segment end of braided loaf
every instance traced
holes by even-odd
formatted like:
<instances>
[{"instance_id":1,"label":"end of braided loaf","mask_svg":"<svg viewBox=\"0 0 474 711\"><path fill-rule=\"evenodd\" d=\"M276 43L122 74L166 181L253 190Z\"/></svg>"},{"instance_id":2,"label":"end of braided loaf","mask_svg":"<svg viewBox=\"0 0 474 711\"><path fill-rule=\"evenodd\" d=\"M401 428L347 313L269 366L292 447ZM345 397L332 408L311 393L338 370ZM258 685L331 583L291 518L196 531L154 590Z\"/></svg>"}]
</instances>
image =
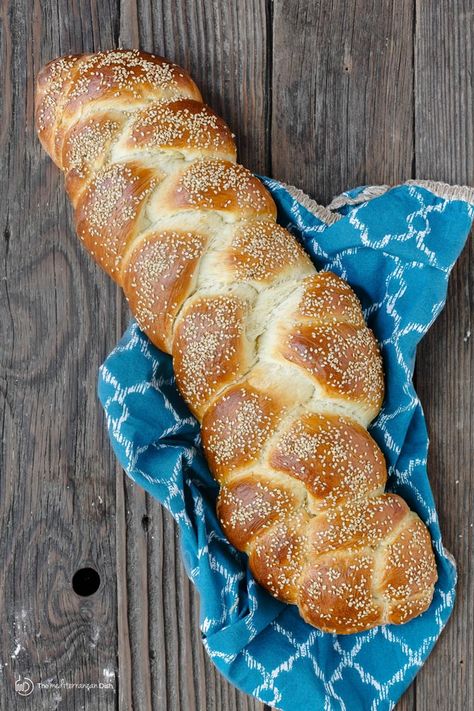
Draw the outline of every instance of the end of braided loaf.
<instances>
[{"instance_id":1,"label":"end of braided loaf","mask_svg":"<svg viewBox=\"0 0 474 711\"><path fill-rule=\"evenodd\" d=\"M121 285L138 323L154 344L172 355L177 383L188 405L201 422L203 444L211 470L222 486L217 507L221 523L231 543L248 554L254 577L277 598L297 605L304 619L322 630L340 633L358 632L386 622L402 623L423 612L431 602L437 570L428 530L400 497L384 492L387 475L383 455L365 428L380 410L383 396L382 362L374 336L365 324L359 302L350 287L334 274L317 272L293 236L276 223L276 206L261 182L236 161L235 139L223 120L204 104L198 88L184 70L161 58L133 50L118 50L94 54L63 57L48 64L37 77L36 116L39 139L56 164L64 171L79 236L98 264Z\"/></svg>"}]
</instances>

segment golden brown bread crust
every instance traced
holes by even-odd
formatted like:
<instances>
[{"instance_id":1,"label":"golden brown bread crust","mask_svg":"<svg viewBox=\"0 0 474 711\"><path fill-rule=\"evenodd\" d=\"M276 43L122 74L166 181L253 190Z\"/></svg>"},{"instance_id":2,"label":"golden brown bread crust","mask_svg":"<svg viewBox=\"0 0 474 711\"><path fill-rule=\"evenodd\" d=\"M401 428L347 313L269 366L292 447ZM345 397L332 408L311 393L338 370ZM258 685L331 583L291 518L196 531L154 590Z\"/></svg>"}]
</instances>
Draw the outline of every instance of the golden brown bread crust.
<instances>
[{"instance_id":1,"label":"golden brown bread crust","mask_svg":"<svg viewBox=\"0 0 474 711\"><path fill-rule=\"evenodd\" d=\"M305 569L299 584L297 601L301 614L306 621L321 629L330 629L343 630L347 633L359 632L372 627L384 621L392 621L384 615L384 600L374 594L376 572L373 552L369 549L358 549L334 553L320 558L317 565L309 566Z\"/></svg>"},{"instance_id":2,"label":"golden brown bread crust","mask_svg":"<svg viewBox=\"0 0 474 711\"><path fill-rule=\"evenodd\" d=\"M256 579L276 598L296 605L301 585L302 572L306 569L307 564L306 543L306 528L309 521L309 514L302 507L290 513L287 517L277 521L274 525L264 529L262 533L256 536L248 547L249 559L249 565Z\"/></svg>"},{"instance_id":3,"label":"golden brown bread crust","mask_svg":"<svg viewBox=\"0 0 474 711\"><path fill-rule=\"evenodd\" d=\"M64 128L64 139L60 153L61 164L66 174L66 190L75 208L82 192L87 186L95 173L101 169L112 143L124 128L125 118L120 111L105 111L97 116L88 116Z\"/></svg>"},{"instance_id":4,"label":"golden brown bread crust","mask_svg":"<svg viewBox=\"0 0 474 711\"><path fill-rule=\"evenodd\" d=\"M155 150L175 149L185 155L187 160L205 157L206 153L212 158L219 156L223 159L236 160L235 144L230 130L222 119L200 100L180 98L174 101L158 101L150 103L133 115L131 121L120 142L120 146L124 151Z\"/></svg>"},{"instance_id":5,"label":"golden brown bread crust","mask_svg":"<svg viewBox=\"0 0 474 711\"><path fill-rule=\"evenodd\" d=\"M161 213L174 215L180 211L198 210L214 212L221 215L224 220L233 221L269 216L276 217L276 208L269 194L260 181L256 178L244 167L226 160L217 159L199 160L193 162L181 172L170 178L163 190L159 191L152 207Z\"/></svg>"},{"instance_id":6,"label":"golden brown bread crust","mask_svg":"<svg viewBox=\"0 0 474 711\"><path fill-rule=\"evenodd\" d=\"M378 362L378 347L371 331L365 326L358 328L346 323L337 323L329 326L323 325L302 324L290 333L281 350L283 357L310 373L324 391L325 398L348 396L353 402L364 402L375 411L380 408L383 382Z\"/></svg>"},{"instance_id":7,"label":"golden brown bread crust","mask_svg":"<svg viewBox=\"0 0 474 711\"><path fill-rule=\"evenodd\" d=\"M283 521L293 515L295 507L302 507L304 496L304 492L301 487L290 488L283 485L275 486L275 482L270 478L253 471L251 473L238 477L222 487L219 500L218 514L225 523L225 530L228 537L235 546L241 550L245 550L252 542L256 534L264 531L277 521Z\"/></svg>"},{"instance_id":8,"label":"golden brown bread crust","mask_svg":"<svg viewBox=\"0 0 474 711\"><path fill-rule=\"evenodd\" d=\"M324 631L352 633L389 622L402 623L423 612L431 602L437 569L427 529L399 496L383 493L387 476L383 455L365 428L380 410L383 396L382 364L375 337L366 326L359 301L348 285L333 273L318 273L293 236L276 223L276 206L261 182L237 162L233 135L222 119L203 103L198 88L184 70L164 59L134 50L118 50L91 55L69 56L50 62L37 77L36 120L39 138L49 155L64 172L80 238L97 262L122 286L136 320L155 345L173 355L176 382L193 413L202 421L202 441L210 468L221 486L217 509L224 530L235 547L247 552L253 576L277 598L297 605L304 619Z\"/></svg>"},{"instance_id":9,"label":"golden brown bread crust","mask_svg":"<svg viewBox=\"0 0 474 711\"><path fill-rule=\"evenodd\" d=\"M308 507L315 511L341 506L346 500L364 500L368 496L384 488L386 481L386 468L382 453L365 428L351 420L338 415L311 412L296 418L282 432L269 453L269 465L277 471L287 474L304 483L308 494Z\"/></svg>"},{"instance_id":10,"label":"golden brown bread crust","mask_svg":"<svg viewBox=\"0 0 474 711\"><path fill-rule=\"evenodd\" d=\"M132 111L153 100L171 100L184 97L202 101L201 94L192 79L179 67L161 58L143 52L124 50L114 50L94 54L70 55L53 60L42 69L37 78L36 105L36 123L39 137L45 149L59 167L63 168L61 160L62 145L67 129L86 112L114 109Z\"/></svg>"},{"instance_id":11,"label":"golden brown bread crust","mask_svg":"<svg viewBox=\"0 0 474 711\"><path fill-rule=\"evenodd\" d=\"M96 172L81 195L75 207L75 224L78 235L90 253L102 268L121 285L122 259L131 243L137 236L145 224L143 214L147 199L163 177L159 172L132 162L112 164Z\"/></svg>"},{"instance_id":12,"label":"golden brown bread crust","mask_svg":"<svg viewBox=\"0 0 474 711\"><path fill-rule=\"evenodd\" d=\"M303 293L298 306L297 315L300 320L305 323L316 321L320 324L330 324L347 323L357 327L363 327L365 324L358 299L348 284L331 272L321 272L305 280Z\"/></svg>"},{"instance_id":13,"label":"golden brown bread crust","mask_svg":"<svg viewBox=\"0 0 474 711\"><path fill-rule=\"evenodd\" d=\"M122 276L124 292L130 307L142 329L157 346L167 352L171 352L174 321L178 312L181 308L195 285L197 268L208 241L206 237L195 232L164 231L145 233L140 240L134 242L130 251L125 256L125 265Z\"/></svg>"},{"instance_id":14,"label":"golden brown bread crust","mask_svg":"<svg viewBox=\"0 0 474 711\"><path fill-rule=\"evenodd\" d=\"M35 108L36 127L39 139L47 152L58 166L62 168L61 157L61 146L56 151L56 146L59 141L59 128L58 124L59 112L75 72L76 65L85 60L85 55L70 55L50 61L38 74L36 87Z\"/></svg>"},{"instance_id":15,"label":"golden brown bread crust","mask_svg":"<svg viewBox=\"0 0 474 711\"><path fill-rule=\"evenodd\" d=\"M263 447L268 439L274 433L285 405L276 399L252 386L248 382L244 383L227 388L221 396L215 399L204 415L202 422L202 439L208 462L213 474L218 481L223 481L229 474L258 461Z\"/></svg>"},{"instance_id":16,"label":"golden brown bread crust","mask_svg":"<svg viewBox=\"0 0 474 711\"><path fill-rule=\"evenodd\" d=\"M246 301L233 294L221 294L205 297L195 298L186 306L181 314L175 330L172 350L174 371L179 388L191 409L200 419L216 394L226 386L231 384L250 367L254 354L245 336L245 320L248 308Z\"/></svg>"}]
</instances>

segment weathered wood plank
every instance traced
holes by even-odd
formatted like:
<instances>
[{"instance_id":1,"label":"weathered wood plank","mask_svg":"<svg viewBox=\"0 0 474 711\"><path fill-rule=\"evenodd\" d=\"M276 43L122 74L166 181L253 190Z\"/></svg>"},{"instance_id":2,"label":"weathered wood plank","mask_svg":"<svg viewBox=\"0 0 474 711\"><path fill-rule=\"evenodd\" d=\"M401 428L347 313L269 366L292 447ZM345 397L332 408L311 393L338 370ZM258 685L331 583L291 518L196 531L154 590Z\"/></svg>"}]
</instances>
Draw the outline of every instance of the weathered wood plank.
<instances>
[{"instance_id":1,"label":"weathered wood plank","mask_svg":"<svg viewBox=\"0 0 474 711\"><path fill-rule=\"evenodd\" d=\"M429 472L437 503L445 545L457 558L459 574L456 608L446 630L418 679L417 688L417 711L464 709L474 708L474 639L472 632L474 621L474 549L473 545L474 519L474 452L472 443L474 388L474 352L472 336L474 243L471 239L452 274L446 308L419 348L417 372L417 388L427 416L431 440ZM416 3L415 97L416 115L415 127L416 175L455 183L474 185L474 134L472 70L474 50L474 6L470 0L445 0L437 3Z\"/></svg>"},{"instance_id":2,"label":"weathered wood plank","mask_svg":"<svg viewBox=\"0 0 474 711\"><path fill-rule=\"evenodd\" d=\"M236 690L222 678L209 661L200 640L198 597L188 580L181 562L176 528L170 515L119 473L117 505L122 512L121 520L122 532L118 532L118 557L121 562L119 580L119 626L120 700L125 708L196 711L253 711L264 707ZM267 41L267 9L264 0L198 3L181 0L175 3L126 0L121 3L119 44L125 47L136 47L163 55L188 69L212 107L225 117L237 135L240 160L255 170L265 172L269 169L265 134L266 100L268 96ZM130 314L124 308L121 327L126 326Z\"/></svg>"},{"instance_id":3,"label":"weathered wood plank","mask_svg":"<svg viewBox=\"0 0 474 711\"><path fill-rule=\"evenodd\" d=\"M183 0L176 2L137 0L137 10L129 10L129 16L137 15L139 32L129 38L122 34L121 39L123 45L138 38L141 48L170 58L187 69L196 81L206 100L229 124L236 134L240 161L254 171L264 172L269 170L266 120L269 82L268 49L271 38L267 32L270 19L269 3L264 0L229 0L223 3L218 0L198 2Z\"/></svg>"},{"instance_id":4,"label":"weathered wood plank","mask_svg":"<svg viewBox=\"0 0 474 711\"><path fill-rule=\"evenodd\" d=\"M394 4L388 0L378 3L363 2L315 3L304 0L274 0L271 144L272 171L274 176L303 189L324 203L343 190L361 184L395 183L411 177L413 157L413 3L409 0ZM415 707L415 689L413 684L396 707L398 711L413 711Z\"/></svg>"},{"instance_id":5,"label":"weathered wood plank","mask_svg":"<svg viewBox=\"0 0 474 711\"><path fill-rule=\"evenodd\" d=\"M93 265L75 239L61 177L39 146L33 128L34 77L44 62L63 52L114 46L116 2L30 2L18 0L2 3L2 115L0 193L1 235L1 325L0 352L2 453L0 487L0 574L1 660L0 709L24 708L26 703L15 691L14 681L19 677L44 682L79 684L113 683L113 690L76 688L40 689L37 685L29 698L30 709L115 709L117 625L113 462L95 393L97 369L115 339L114 329L103 329L117 309L115 288ZM102 576L99 591L90 597L80 597L73 591L71 581L76 569L90 566Z\"/></svg>"},{"instance_id":6,"label":"weathered wood plank","mask_svg":"<svg viewBox=\"0 0 474 711\"><path fill-rule=\"evenodd\" d=\"M395 183L410 177L413 152L412 134L413 114L412 52L413 30L413 0L370 2L355 1L329 3L306 0L274 0L272 112L271 128L272 168L273 176L296 185L320 201L327 202L342 190L362 184Z\"/></svg>"},{"instance_id":7,"label":"weathered wood plank","mask_svg":"<svg viewBox=\"0 0 474 711\"><path fill-rule=\"evenodd\" d=\"M128 319L114 287L81 251L75 239L60 178L35 141L32 118L34 75L45 60L65 52L138 45L171 58L189 68L208 100L228 121L238 136L241 161L251 168L293 182L323 201L355 183L395 182L411 175L413 151L413 3L315 3L304 1L159 2L119 0L75 2L71 0L2 4L2 123L0 129L2 167L0 200L3 322L0 343L2 404L2 458L0 485L0 561L0 610L2 614L0 708L20 708L13 682L18 675L80 683L110 680L119 688L120 708L239 710L262 708L224 682L205 657L198 632L198 601L184 573L173 521L156 503L123 478L110 453L95 392L97 368ZM447 545L459 559L461 574L457 612L418 680L416 696L412 687L398 707L401 711L474 707L472 617L474 595L472 570L472 446L466 434L472 426L472 352L471 325L472 243L454 271L447 308L420 349L416 379L432 433L430 469ZM436 4L416 3L415 164L417 176L473 183L472 83L468 70L472 63L472 3L445 1ZM119 698L106 690L34 690L35 708L115 708ZM85 564L98 568L103 580L98 594L81 599L71 591L72 573ZM98 328L116 314L113 330ZM117 644L119 648L120 680L115 680ZM433 372L447 374L434 381Z\"/></svg>"}]
</instances>

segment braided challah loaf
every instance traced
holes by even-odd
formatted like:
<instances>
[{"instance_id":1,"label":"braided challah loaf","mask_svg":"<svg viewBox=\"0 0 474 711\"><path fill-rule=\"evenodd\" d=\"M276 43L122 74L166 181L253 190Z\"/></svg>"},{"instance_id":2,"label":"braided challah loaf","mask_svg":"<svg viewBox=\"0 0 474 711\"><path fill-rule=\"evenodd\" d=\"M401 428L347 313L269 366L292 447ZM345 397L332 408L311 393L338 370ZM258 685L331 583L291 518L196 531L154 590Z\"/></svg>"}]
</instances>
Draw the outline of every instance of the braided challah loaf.
<instances>
[{"instance_id":1,"label":"braided challah loaf","mask_svg":"<svg viewBox=\"0 0 474 711\"><path fill-rule=\"evenodd\" d=\"M226 124L205 104L193 80L178 66L139 51L117 51L55 59L39 73L36 112L38 133L43 146L65 174L79 237L102 268L122 287L138 323L156 346L172 355L179 390L202 425L202 438L209 465L221 486L218 508L221 523L231 543L248 554L254 577L278 599L297 605L304 619L322 630L348 634L385 623L402 623L426 610L432 598L437 573L428 530L399 496L384 492L387 475L383 455L365 429L381 408L383 393L382 365L376 341L365 324L359 302L349 286L332 273L318 273L292 235L276 223L276 205L260 181L238 163L233 136Z\"/></svg>"}]
</instances>

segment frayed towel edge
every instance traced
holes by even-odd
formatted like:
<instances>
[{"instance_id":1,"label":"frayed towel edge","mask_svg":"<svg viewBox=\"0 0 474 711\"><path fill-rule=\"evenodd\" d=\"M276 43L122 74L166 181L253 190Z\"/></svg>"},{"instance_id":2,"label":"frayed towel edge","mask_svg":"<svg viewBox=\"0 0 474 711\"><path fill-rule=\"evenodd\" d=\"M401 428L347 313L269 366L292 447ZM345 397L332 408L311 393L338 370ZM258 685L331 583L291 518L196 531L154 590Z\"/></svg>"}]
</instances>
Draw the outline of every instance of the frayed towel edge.
<instances>
[{"instance_id":1,"label":"frayed towel edge","mask_svg":"<svg viewBox=\"0 0 474 711\"><path fill-rule=\"evenodd\" d=\"M381 185L367 186L355 198L344 194L335 197L327 207L321 205L300 189L288 184L282 183L287 192L310 212L327 225L333 224L342 217L334 211L346 205L356 205L382 195L395 186ZM439 197L452 200L461 200L474 204L474 188L467 186L453 185L436 181L411 179L406 181L400 185L418 186L426 189Z\"/></svg>"}]
</instances>

